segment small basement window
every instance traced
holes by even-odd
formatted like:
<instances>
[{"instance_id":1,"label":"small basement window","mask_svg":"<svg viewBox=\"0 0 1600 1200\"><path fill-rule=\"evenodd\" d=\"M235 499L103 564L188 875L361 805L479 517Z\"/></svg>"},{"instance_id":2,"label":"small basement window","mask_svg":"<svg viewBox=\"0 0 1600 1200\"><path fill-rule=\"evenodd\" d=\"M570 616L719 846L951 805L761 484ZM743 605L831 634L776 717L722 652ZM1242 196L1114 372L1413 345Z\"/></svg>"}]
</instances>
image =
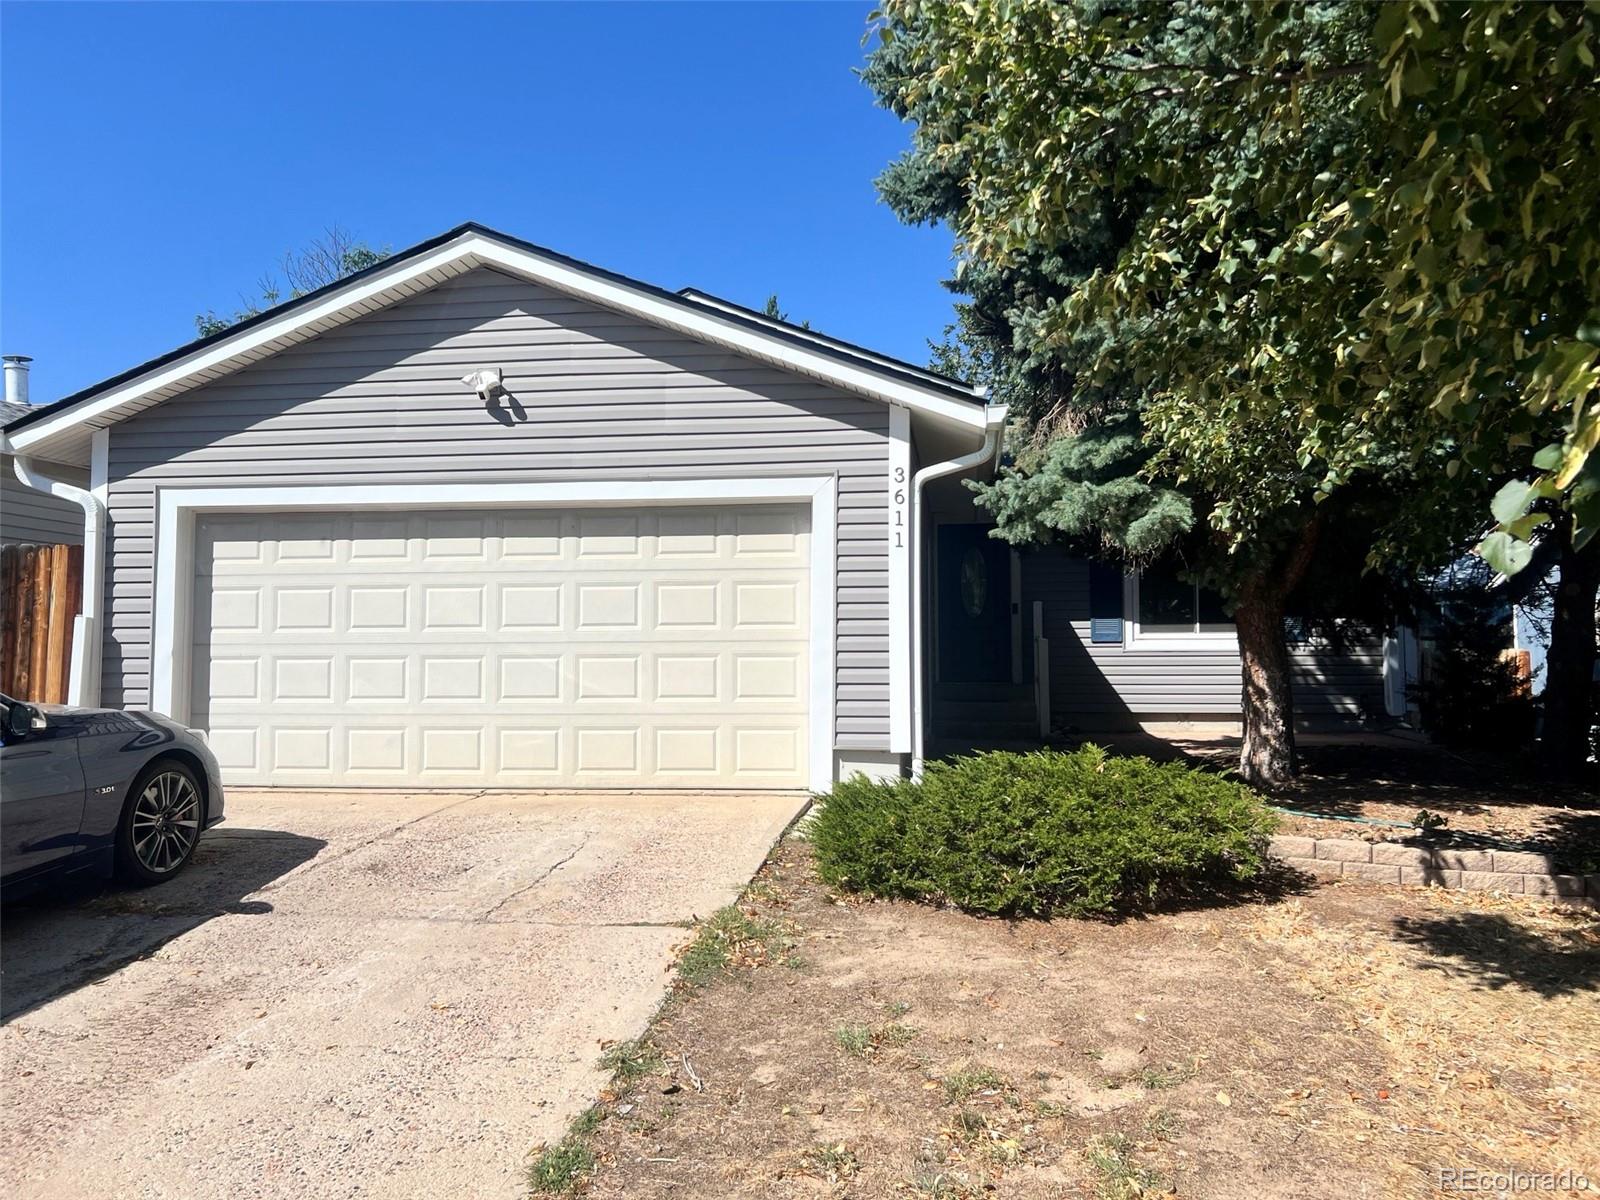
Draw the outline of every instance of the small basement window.
<instances>
[{"instance_id":1,"label":"small basement window","mask_svg":"<svg viewBox=\"0 0 1600 1200\"><path fill-rule=\"evenodd\" d=\"M1143 644L1148 648L1213 650L1228 647L1236 642L1235 624L1225 612L1220 594L1181 578L1177 566L1162 566L1126 577L1127 645Z\"/></svg>"}]
</instances>

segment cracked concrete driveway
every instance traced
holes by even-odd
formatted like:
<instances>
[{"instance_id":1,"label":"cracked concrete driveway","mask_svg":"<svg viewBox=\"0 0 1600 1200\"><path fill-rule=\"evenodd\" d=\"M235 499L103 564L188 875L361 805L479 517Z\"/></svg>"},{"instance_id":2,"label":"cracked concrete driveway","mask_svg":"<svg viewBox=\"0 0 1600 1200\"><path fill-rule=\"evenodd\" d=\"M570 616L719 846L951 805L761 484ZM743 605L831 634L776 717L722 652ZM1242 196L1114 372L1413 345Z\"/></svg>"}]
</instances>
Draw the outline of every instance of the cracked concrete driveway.
<instances>
[{"instance_id":1,"label":"cracked concrete driveway","mask_svg":"<svg viewBox=\"0 0 1600 1200\"><path fill-rule=\"evenodd\" d=\"M519 1193L527 1150L558 1135L601 1087L600 1043L638 1035L662 996L686 923L731 901L805 800L795 795L619 795L296 793L231 792L228 822L208 835L184 877L151 891L95 889L7 906L3 945L4 1091L0 1104L0 1192L13 1197L510 1197Z\"/></svg>"}]
</instances>

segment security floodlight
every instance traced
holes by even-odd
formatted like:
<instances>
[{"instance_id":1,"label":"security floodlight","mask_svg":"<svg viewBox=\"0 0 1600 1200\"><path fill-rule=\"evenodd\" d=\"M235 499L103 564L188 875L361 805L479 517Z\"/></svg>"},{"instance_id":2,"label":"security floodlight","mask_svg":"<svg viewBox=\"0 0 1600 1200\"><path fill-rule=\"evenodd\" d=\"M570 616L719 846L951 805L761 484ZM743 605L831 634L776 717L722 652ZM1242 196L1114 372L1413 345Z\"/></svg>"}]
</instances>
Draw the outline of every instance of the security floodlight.
<instances>
[{"instance_id":1,"label":"security floodlight","mask_svg":"<svg viewBox=\"0 0 1600 1200\"><path fill-rule=\"evenodd\" d=\"M480 399L488 403L505 392L501 368L479 368L462 377L462 382L476 392Z\"/></svg>"}]
</instances>

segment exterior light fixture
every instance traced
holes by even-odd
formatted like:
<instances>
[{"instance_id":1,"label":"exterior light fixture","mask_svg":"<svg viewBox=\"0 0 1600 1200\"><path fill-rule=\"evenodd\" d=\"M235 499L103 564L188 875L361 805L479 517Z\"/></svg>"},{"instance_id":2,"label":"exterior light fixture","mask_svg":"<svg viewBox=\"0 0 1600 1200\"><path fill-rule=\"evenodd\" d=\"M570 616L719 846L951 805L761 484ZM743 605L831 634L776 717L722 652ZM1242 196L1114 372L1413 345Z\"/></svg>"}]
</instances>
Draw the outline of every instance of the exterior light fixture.
<instances>
[{"instance_id":1,"label":"exterior light fixture","mask_svg":"<svg viewBox=\"0 0 1600 1200\"><path fill-rule=\"evenodd\" d=\"M477 369L462 377L462 382L477 393L480 399L488 403L505 393L502 370L497 367Z\"/></svg>"}]
</instances>

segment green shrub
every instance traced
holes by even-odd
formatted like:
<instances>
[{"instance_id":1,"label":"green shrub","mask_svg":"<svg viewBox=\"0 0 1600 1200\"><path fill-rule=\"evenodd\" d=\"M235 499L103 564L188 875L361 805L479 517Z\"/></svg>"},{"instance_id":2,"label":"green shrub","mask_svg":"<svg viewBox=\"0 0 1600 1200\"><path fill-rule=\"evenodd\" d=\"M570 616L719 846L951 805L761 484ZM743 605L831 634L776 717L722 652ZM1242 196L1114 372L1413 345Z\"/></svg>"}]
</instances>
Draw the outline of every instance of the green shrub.
<instances>
[{"instance_id":1,"label":"green shrub","mask_svg":"<svg viewBox=\"0 0 1600 1200\"><path fill-rule=\"evenodd\" d=\"M833 886L874 895L949 903L969 911L1008 916L1092 915L1139 907L1207 886L1237 884L1261 874L1274 818L1259 797L1242 784L1177 763L1111 755L1088 744L1073 752L989 753L928 765L921 781L873 782L860 775L839 784L822 801L811 830L821 876Z\"/></svg>"}]
</instances>

